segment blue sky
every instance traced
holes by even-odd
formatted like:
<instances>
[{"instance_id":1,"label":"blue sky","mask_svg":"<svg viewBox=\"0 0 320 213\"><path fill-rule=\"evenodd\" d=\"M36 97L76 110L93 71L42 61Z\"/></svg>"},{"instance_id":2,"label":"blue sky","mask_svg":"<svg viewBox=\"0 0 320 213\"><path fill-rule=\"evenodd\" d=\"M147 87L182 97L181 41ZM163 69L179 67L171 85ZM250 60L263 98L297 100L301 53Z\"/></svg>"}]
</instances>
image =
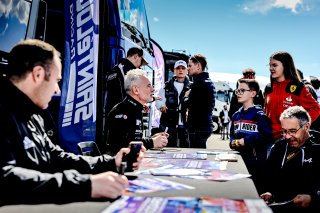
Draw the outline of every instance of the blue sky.
<instances>
[{"instance_id":1,"label":"blue sky","mask_svg":"<svg viewBox=\"0 0 320 213\"><path fill-rule=\"evenodd\" d=\"M173 49L186 50L192 54L200 53L206 56L208 60L209 72L217 73L241 73L243 69L250 67L256 70L257 75L269 78L269 70L267 65L271 54L276 51L283 50L289 52L293 57L297 68L301 69L306 77L310 75L320 77L320 0L196 0L145 0L145 4L149 21L151 37L161 45L164 50L169 51Z\"/></svg>"}]
</instances>

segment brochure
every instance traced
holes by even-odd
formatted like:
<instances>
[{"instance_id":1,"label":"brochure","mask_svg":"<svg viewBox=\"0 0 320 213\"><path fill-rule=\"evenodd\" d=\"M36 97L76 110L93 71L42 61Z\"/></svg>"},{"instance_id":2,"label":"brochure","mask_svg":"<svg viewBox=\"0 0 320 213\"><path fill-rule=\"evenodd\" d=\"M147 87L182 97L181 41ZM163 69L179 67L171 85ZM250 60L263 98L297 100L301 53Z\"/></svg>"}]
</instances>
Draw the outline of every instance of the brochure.
<instances>
[{"instance_id":1,"label":"brochure","mask_svg":"<svg viewBox=\"0 0 320 213\"><path fill-rule=\"evenodd\" d=\"M162 179L158 178L137 178L139 179L131 180L129 182L129 186L126 190L126 194L133 193L145 193L157 191L170 190L179 190L194 189L194 187L167 180Z\"/></svg>"},{"instance_id":2,"label":"brochure","mask_svg":"<svg viewBox=\"0 0 320 213\"><path fill-rule=\"evenodd\" d=\"M159 176L172 176L185 178L196 179L204 180L221 181L227 181L250 177L252 175L248 174L236 173L232 172L217 170L211 170L211 171L196 169L173 169L167 166L166 166L156 169L151 169L150 172L152 175Z\"/></svg>"},{"instance_id":3,"label":"brochure","mask_svg":"<svg viewBox=\"0 0 320 213\"><path fill-rule=\"evenodd\" d=\"M234 212L251 213L255 212L264 213L272 213L272 211L265 203L262 199L250 199L238 200L222 198L211 198L207 197L203 198L189 197L139 197L123 196L118 200L114 202L101 213L118 213L122 212L131 213L141 212L154 213L165 213L188 212L198 213L207 212L219 213L230 212Z\"/></svg>"},{"instance_id":4,"label":"brochure","mask_svg":"<svg viewBox=\"0 0 320 213\"><path fill-rule=\"evenodd\" d=\"M141 163L139 170L140 171L136 171L136 173L141 174L149 174L149 170L151 169L163 167L165 168L184 169L196 169L217 170L226 170L228 161L215 161L203 160L181 159L178 160L174 159L166 159L148 158L144 158Z\"/></svg>"},{"instance_id":5,"label":"brochure","mask_svg":"<svg viewBox=\"0 0 320 213\"><path fill-rule=\"evenodd\" d=\"M211 155L224 154L228 154L228 151L216 151L204 150L200 150L202 151L197 151L197 154L204 154Z\"/></svg>"},{"instance_id":6,"label":"brochure","mask_svg":"<svg viewBox=\"0 0 320 213\"><path fill-rule=\"evenodd\" d=\"M207 154L188 153L145 153L144 156L146 158L150 158L167 159L191 159L206 160L207 158Z\"/></svg>"},{"instance_id":7,"label":"brochure","mask_svg":"<svg viewBox=\"0 0 320 213\"><path fill-rule=\"evenodd\" d=\"M230 153L228 154L220 154L216 155L215 160L219 161L223 161L236 162L238 161L237 156L237 154Z\"/></svg>"}]
</instances>

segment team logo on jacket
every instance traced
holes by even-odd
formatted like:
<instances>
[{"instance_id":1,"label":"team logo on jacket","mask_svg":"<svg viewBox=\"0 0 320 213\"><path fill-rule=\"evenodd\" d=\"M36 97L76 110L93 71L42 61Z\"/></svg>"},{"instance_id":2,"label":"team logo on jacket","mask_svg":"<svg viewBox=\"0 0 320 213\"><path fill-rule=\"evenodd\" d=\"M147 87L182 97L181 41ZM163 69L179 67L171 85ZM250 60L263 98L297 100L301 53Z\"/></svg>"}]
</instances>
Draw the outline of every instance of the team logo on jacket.
<instances>
[{"instance_id":1,"label":"team logo on jacket","mask_svg":"<svg viewBox=\"0 0 320 213\"><path fill-rule=\"evenodd\" d=\"M119 114L114 116L116 117L114 118L118 119L123 118L123 119L127 119L127 115L123 114Z\"/></svg>"},{"instance_id":2,"label":"team logo on jacket","mask_svg":"<svg viewBox=\"0 0 320 213\"><path fill-rule=\"evenodd\" d=\"M291 85L290 88L290 92L293 93L297 88L297 86L295 85Z\"/></svg>"},{"instance_id":3,"label":"team logo on jacket","mask_svg":"<svg viewBox=\"0 0 320 213\"><path fill-rule=\"evenodd\" d=\"M234 129L236 132L241 131L250 132L254 133L252 132L258 132L258 127L257 122L252 121L248 120L242 120L241 122L237 121L238 122L234 122Z\"/></svg>"}]
</instances>

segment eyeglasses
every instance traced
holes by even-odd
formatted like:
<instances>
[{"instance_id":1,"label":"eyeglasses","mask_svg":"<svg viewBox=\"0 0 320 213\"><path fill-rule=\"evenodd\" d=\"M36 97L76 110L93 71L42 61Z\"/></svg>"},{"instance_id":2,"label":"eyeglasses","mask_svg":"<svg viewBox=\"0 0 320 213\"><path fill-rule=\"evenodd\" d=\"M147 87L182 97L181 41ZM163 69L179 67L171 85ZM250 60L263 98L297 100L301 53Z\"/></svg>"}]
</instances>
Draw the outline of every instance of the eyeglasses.
<instances>
[{"instance_id":1,"label":"eyeglasses","mask_svg":"<svg viewBox=\"0 0 320 213\"><path fill-rule=\"evenodd\" d=\"M282 135L284 136L288 135L287 134L291 136L295 136L296 134L303 126L299 127L301 128L296 129L292 129L286 130L287 129L282 129Z\"/></svg>"},{"instance_id":2,"label":"eyeglasses","mask_svg":"<svg viewBox=\"0 0 320 213\"><path fill-rule=\"evenodd\" d=\"M253 91L249 89L250 90L242 89L236 89L235 92L236 95L240 95L244 94L245 91Z\"/></svg>"}]
</instances>

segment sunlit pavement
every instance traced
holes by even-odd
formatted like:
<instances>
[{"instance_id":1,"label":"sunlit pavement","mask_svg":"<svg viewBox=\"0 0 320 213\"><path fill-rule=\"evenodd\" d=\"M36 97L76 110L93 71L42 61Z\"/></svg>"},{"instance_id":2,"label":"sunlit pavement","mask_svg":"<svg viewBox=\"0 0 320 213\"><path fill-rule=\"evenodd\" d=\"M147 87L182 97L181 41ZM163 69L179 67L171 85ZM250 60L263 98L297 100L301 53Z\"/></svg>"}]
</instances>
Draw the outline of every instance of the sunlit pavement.
<instances>
[{"instance_id":1,"label":"sunlit pavement","mask_svg":"<svg viewBox=\"0 0 320 213\"><path fill-rule=\"evenodd\" d=\"M230 150L229 145L229 139L225 140L223 140L221 139L221 135L219 134L212 134L208 140L207 143L207 149L217 149Z\"/></svg>"}]
</instances>

